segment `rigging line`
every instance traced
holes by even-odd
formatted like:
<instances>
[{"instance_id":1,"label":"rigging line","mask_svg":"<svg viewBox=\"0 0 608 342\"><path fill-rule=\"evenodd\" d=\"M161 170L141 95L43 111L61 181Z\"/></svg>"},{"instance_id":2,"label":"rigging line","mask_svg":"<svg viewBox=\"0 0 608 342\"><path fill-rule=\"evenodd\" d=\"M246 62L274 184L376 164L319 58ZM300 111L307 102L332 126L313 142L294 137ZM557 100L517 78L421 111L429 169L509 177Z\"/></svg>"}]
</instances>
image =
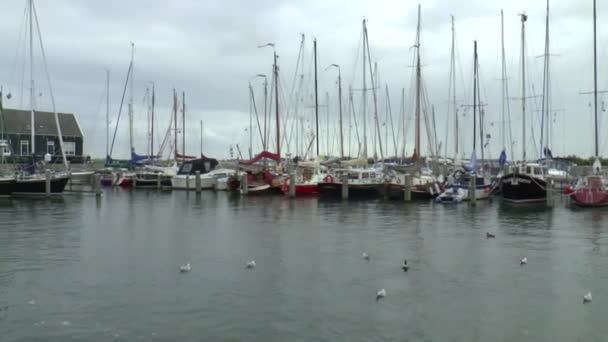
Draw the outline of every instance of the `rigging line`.
<instances>
[{"instance_id":1,"label":"rigging line","mask_svg":"<svg viewBox=\"0 0 608 342\"><path fill-rule=\"evenodd\" d=\"M29 23L29 17L27 14L27 4L24 8L24 12L21 20L18 38L17 43L17 47L15 50L15 54L13 60L13 66L9 75L9 81L12 81L14 76L18 69L17 64L18 62L24 60L24 58L19 58L22 50L22 45L24 51L25 49L25 44L22 43L22 41L25 41L25 36L27 32L27 27Z\"/></svg>"},{"instance_id":2,"label":"rigging line","mask_svg":"<svg viewBox=\"0 0 608 342\"><path fill-rule=\"evenodd\" d=\"M57 127L57 131L60 148L62 153L62 158L65 167L68 171L69 167L66 157L63 141L63 136L56 108L55 100L49 71L44 47L39 23L37 15L37 11L34 3L32 2L33 11L41 50L44 66L46 76L53 110L55 118L55 123Z\"/></svg>"},{"instance_id":3,"label":"rigging line","mask_svg":"<svg viewBox=\"0 0 608 342\"><path fill-rule=\"evenodd\" d=\"M112 154L116 136L121 116L123 106L130 77L131 77L131 73L133 65L133 64L134 63L130 62L128 69L122 96L119 108L119 112L118 114L116 123L109 154L110 155L106 157L110 157Z\"/></svg>"}]
</instances>

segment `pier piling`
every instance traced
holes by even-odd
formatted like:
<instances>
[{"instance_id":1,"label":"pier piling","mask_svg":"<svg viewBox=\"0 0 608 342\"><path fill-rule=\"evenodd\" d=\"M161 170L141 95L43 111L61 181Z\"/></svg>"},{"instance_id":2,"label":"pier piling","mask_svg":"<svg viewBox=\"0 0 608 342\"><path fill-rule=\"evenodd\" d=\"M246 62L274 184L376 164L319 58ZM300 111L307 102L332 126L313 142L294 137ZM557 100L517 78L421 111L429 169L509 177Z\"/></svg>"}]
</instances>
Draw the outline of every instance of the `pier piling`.
<instances>
[{"instance_id":1,"label":"pier piling","mask_svg":"<svg viewBox=\"0 0 608 342\"><path fill-rule=\"evenodd\" d=\"M50 196L51 192L51 174L49 169L46 169L45 172L45 190L46 196Z\"/></svg>"},{"instance_id":2,"label":"pier piling","mask_svg":"<svg viewBox=\"0 0 608 342\"><path fill-rule=\"evenodd\" d=\"M349 195L348 174L344 174L341 178L342 188L342 199L348 199Z\"/></svg>"},{"instance_id":3,"label":"pier piling","mask_svg":"<svg viewBox=\"0 0 608 342\"><path fill-rule=\"evenodd\" d=\"M476 205L476 177L475 173L471 173L469 181L468 197L471 205Z\"/></svg>"},{"instance_id":4,"label":"pier piling","mask_svg":"<svg viewBox=\"0 0 608 342\"><path fill-rule=\"evenodd\" d=\"M93 188L96 196L101 196L101 185L100 180L101 176L99 174L95 174L93 178L93 183L94 181Z\"/></svg>"},{"instance_id":5,"label":"pier piling","mask_svg":"<svg viewBox=\"0 0 608 342\"><path fill-rule=\"evenodd\" d=\"M201 176L200 171L196 171L195 174L195 179L196 193L200 193L201 191Z\"/></svg>"},{"instance_id":6,"label":"pier piling","mask_svg":"<svg viewBox=\"0 0 608 342\"><path fill-rule=\"evenodd\" d=\"M241 189L241 194L246 195L248 194L248 177L247 173L244 173L241 177L241 183L240 181Z\"/></svg>"},{"instance_id":7,"label":"pier piling","mask_svg":"<svg viewBox=\"0 0 608 342\"><path fill-rule=\"evenodd\" d=\"M186 178L186 187L185 185L186 191L188 191L190 190L190 175L187 175Z\"/></svg>"},{"instance_id":8,"label":"pier piling","mask_svg":"<svg viewBox=\"0 0 608 342\"><path fill-rule=\"evenodd\" d=\"M553 208L554 204L554 179L549 177L547 179L546 186L547 206L549 208Z\"/></svg>"},{"instance_id":9,"label":"pier piling","mask_svg":"<svg viewBox=\"0 0 608 342\"><path fill-rule=\"evenodd\" d=\"M404 201L406 202L410 202L411 200L411 196L412 180L411 175L408 174L404 176Z\"/></svg>"},{"instance_id":10,"label":"pier piling","mask_svg":"<svg viewBox=\"0 0 608 342\"><path fill-rule=\"evenodd\" d=\"M289 197L295 197L296 194L295 189L295 173L291 173L289 177Z\"/></svg>"},{"instance_id":11,"label":"pier piling","mask_svg":"<svg viewBox=\"0 0 608 342\"><path fill-rule=\"evenodd\" d=\"M161 174L159 174L161 173L157 174L157 189L161 189Z\"/></svg>"}]
</instances>

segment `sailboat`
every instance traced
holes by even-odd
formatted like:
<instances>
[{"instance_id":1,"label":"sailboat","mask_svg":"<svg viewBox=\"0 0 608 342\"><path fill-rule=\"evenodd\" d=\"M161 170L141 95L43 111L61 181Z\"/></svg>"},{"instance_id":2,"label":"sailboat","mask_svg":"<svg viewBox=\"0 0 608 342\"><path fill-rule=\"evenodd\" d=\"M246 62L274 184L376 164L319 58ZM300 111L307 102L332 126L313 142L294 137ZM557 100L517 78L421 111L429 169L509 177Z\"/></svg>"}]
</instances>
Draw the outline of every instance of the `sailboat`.
<instances>
[{"instance_id":1,"label":"sailboat","mask_svg":"<svg viewBox=\"0 0 608 342\"><path fill-rule=\"evenodd\" d=\"M445 191L440 194L436 199L437 202L444 203L457 203L470 198L469 195L471 178L475 178L475 199L487 199L491 192L491 184L487 183L485 177L481 174L477 172L476 151L476 143L477 139L476 135L477 111L479 96L479 79L478 66L477 41L474 41L474 76L473 95L474 99L473 104L473 151L469 167L470 171L467 174L466 170L458 170L451 176ZM480 126L484 122L480 119ZM483 144L483 132L481 135Z\"/></svg>"},{"instance_id":2,"label":"sailboat","mask_svg":"<svg viewBox=\"0 0 608 342\"><path fill-rule=\"evenodd\" d=\"M38 24L35 6L33 0L29 0L28 5L29 38L30 78L30 104L31 118L30 127L31 131L32 165L32 171L36 163L35 148L35 124L36 110L34 105L35 101L35 89L33 63L33 41L34 37L33 24L35 22L38 30L40 29ZM47 195L47 176L43 174L35 173L22 172L17 178L13 195ZM70 176L66 173L51 173L49 177L50 185L50 195L58 195L62 194ZM54 117L63 161L66 172L68 169L68 165L64 149L63 138L57 112L55 106L54 98L51 86L48 78L50 96L52 101ZM46 60L43 52L44 65L46 69ZM41 49L43 40L39 37Z\"/></svg>"},{"instance_id":3,"label":"sailboat","mask_svg":"<svg viewBox=\"0 0 608 342\"><path fill-rule=\"evenodd\" d=\"M318 189L321 196L330 197L340 197L342 193L342 182L345 176L348 178L349 191L349 197L356 197L360 196L368 198L381 196L384 190L384 183L382 169L370 167L368 167L367 150L367 121L366 117L367 103L366 66L371 70L371 60L366 19L363 19L362 52L363 56L362 60L363 72L362 83L363 81L362 94L363 148L363 153L358 159L346 161L340 161L340 168L336 168L329 171L318 184ZM372 93L374 101L375 118L378 117L375 78L370 72L370 77L372 84Z\"/></svg>"},{"instance_id":4,"label":"sailboat","mask_svg":"<svg viewBox=\"0 0 608 342\"><path fill-rule=\"evenodd\" d=\"M522 161L512 166L508 173L502 176L500 180L501 194L502 198L506 203L515 204L526 204L545 203L547 198L546 188L547 184L545 177L545 168L540 164L526 162L526 101L525 36L525 23L527 20L527 14L520 14L521 20L521 54L522 78Z\"/></svg>"},{"instance_id":5,"label":"sailboat","mask_svg":"<svg viewBox=\"0 0 608 342\"><path fill-rule=\"evenodd\" d=\"M385 189L387 197L395 199L403 199L405 189L406 177L411 176L411 195L412 199L428 200L438 196L441 192L441 187L437 180L429 169L423 167L423 163L421 155L421 127L422 105L422 79L420 49L421 43L420 39L421 27L421 7L419 4L418 9L418 18L415 49L416 47L416 103L415 112L416 116L415 139L415 147L413 157L414 164L406 166L393 166L388 169L386 173L387 183Z\"/></svg>"},{"instance_id":6,"label":"sailboat","mask_svg":"<svg viewBox=\"0 0 608 342\"><path fill-rule=\"evenodd\" d=\"M595 156L595 160L592 167L591 175L579 178L571 192L571 199L575 205L583 207L595 207L608 206L608 197L607 180L600 174L601 170L601 165L598 147L599 143L598 124L598 101L597 97L598 93L597 86L597 49L596 26L597 22L596 11L596 1L594 0L593 5L594 41L594 91L593 89L594 100L595 140L594 138Z\"/></svg>"}]
</instances>

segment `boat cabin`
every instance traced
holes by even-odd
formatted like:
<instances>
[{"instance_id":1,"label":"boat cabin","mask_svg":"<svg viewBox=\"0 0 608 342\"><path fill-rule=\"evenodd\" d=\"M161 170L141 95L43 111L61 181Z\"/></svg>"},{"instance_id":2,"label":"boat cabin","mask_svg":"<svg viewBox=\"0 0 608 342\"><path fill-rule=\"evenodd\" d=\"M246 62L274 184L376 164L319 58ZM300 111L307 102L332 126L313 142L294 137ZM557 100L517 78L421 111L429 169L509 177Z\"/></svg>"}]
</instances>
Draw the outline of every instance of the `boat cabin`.
<instances>
[{"instance_id":1,"label":"boat cabin","mask_svg":"<svg viewBox=\"0 0 608 342\"><path fill-rule=\"evenodd\" d=\"M522 164L517 164L512 168L513 173L530 175L538 177L543 177L545 173L544 171L544 167L542 165L535 163L520 163Z\"/></svg>"},{"instance_id":2,"label":"boat cabin","mask_svg":"<svg viewBox=\"0 0 608 342\"><path fill-rule=\"evenodd\" d=\"M194 175L198 170L201 174L205 174L215 169L218 164L218 160L211 158L202 158L198 159L195 159L184 161L180 167L177 174L180 175Z\"/></svg>"}]
</instances>

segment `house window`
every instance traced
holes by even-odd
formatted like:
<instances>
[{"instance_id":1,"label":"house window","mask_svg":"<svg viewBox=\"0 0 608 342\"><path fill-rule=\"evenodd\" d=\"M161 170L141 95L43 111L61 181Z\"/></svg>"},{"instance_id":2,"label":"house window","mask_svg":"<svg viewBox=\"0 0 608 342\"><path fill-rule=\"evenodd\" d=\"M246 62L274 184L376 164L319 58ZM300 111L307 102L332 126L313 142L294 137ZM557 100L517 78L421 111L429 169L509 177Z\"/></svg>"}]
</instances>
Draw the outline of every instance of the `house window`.
<instances>
[{"instance_id":1,"label":"house window","mask_svg":"<svg viewBox=\"0 0 608 342\"><path fill-rule=\"evenodd\" d=\"M22 156L30 155L29 154L29 140L21 140L20 143L20 151Z\"/></svg>"},{"instance_id":2,"label":"house window","mask_svg":"<svg viewBox=\"0 0 608 342\"><path fill-rule=\"evenodd\" d=\"M47 143L47 154L54 155L55 153L55 145L54 141L50 140L48 140Z\"/></svg>"},{"instance_id":3,"label":"house window","mask_svg":"<svg viewBox=\"0 0 608 342\"><path fill-rule=\"evenodd\" d=\"M63 144L64 150L66 155L76 155L76 146L75 142L64 142Z\"/></svg>"}]
</instances>

